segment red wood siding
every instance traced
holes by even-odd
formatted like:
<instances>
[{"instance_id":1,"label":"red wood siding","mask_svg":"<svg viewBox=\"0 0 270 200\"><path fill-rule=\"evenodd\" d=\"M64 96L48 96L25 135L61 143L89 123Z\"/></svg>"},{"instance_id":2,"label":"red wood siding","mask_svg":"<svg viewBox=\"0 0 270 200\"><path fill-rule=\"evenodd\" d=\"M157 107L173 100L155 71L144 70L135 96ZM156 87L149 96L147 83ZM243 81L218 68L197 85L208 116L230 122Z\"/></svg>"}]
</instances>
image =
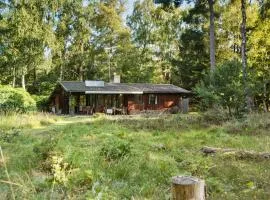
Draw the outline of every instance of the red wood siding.
<instances>
[{"instance_id":1,"label":"red wood siding","mask_svg":"<svg viewBox=\"0 0 270 200\"><path fill-rule=\"evenodd\" d=\"M168 108L179 104L180 98L180 96L178 95L161 95L161 100L162 98L164 108Z\"/></svg>"},{"instance_id":2,"label":"red wood siding","mask_svg":"<svg viewBox=\"0 0 270 200\"><path fill-rule=\"evenodd\" d=\"M149 104L149 94L144 94L143 96L142 94L142 98L141 102L136 101L134 95L128 95L127 98L127 106L129 111L132 110L158 110L171 107L179 104L180 96L176 94L154 94L157 95L157 104Z\"/></svg>"},{"instance_id":3,"label":"red wood siding","mask_svg":"<svg viewBox=\"0 0 270 200\"><path fill-rule=\"evenodd\" d=\"M126 101L124 101L128 108L128 111L133 110L143 110L143 106L142 97L144 96L140 95L126 95L125 100Z\"/></svg>"},{"instance_id":4,"label":"red wood siding","mask_svg":"<svg viewBox=\"0 0 270 200\"><path fill-rule=\"evenodd\" d=\"M177 105L179 102L179 95L173 94L156 94L157 96L157 104L149 104L149 94L145 94L144 101L145 109L148 110L158 110L171 107Z\"/></svg>"},{"instance_id":5,"label":"red wood siding","mask_svg":"<svg viewBox=\"0 0 270 200\"><path fill-rule=\"evenodd\" d=\"M128 112L132 111L153 110L160 110L174 106L179 104L180 99L181 101L181 96L178 94L155 94L153 95L157 95L157 104L149 104L149 95L151 94L129 94L125 95L125 93L119 100L118 107L126 107L128 108ZM61 110L63 114L64 113L69 113L69 103L68 94L66 93L61 89L55 94L53 104L56 108L57 113ZM113 101L111 95L94 95L92 101L93 99L92 105L91 106L95 105L95 112L104 112L104 108L107 106L112 107L112 105L107 105L109 101L107 100L110 99ZM78 98L79 101L79 95L86 95L82 93L73 93L72 95ZM74 112L78 112L78 106L74 106L77 107Z\"/></svg>"},{"instance_id":6,"label":"red wood siding","mask_svg":"<svg viewBox=\"0 0 270 200\"><path fill-rule=\"evenodd\" d=\"M54 98L54 102L51 104L54 105L56 110L55 109L56 113L60 113L58 112L61 111L61 113L65 113L67 108L66 108L68 104L69 103L65 101L65 93L63 89L61 87L58 92L55 96Z\"/></svg>"}]
</instances>

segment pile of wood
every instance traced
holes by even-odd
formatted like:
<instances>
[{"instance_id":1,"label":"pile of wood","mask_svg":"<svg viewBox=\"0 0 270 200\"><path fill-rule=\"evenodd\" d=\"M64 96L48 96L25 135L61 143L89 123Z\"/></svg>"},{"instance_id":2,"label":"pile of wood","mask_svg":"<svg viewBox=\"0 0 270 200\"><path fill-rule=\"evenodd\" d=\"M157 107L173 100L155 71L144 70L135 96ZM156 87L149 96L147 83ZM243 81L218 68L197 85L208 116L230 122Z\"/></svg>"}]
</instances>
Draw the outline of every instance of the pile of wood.
<instances>
[{"instance_id":1,"label":"pile of wood","mask_svg":"<svg viewBox=\"0 0 270 200\"><path fill-rule=\"evenodd\" d=\"M255 159L257 160L270 159L270 152L259 152L249 151L239 150L226 148L222 148L206 147L208 146L201 148L201 152L205 154L206 155L211 155L219 153L222 154L226 154L231 155L237 158L242 159Z\"/></svg>"}]
</instances>

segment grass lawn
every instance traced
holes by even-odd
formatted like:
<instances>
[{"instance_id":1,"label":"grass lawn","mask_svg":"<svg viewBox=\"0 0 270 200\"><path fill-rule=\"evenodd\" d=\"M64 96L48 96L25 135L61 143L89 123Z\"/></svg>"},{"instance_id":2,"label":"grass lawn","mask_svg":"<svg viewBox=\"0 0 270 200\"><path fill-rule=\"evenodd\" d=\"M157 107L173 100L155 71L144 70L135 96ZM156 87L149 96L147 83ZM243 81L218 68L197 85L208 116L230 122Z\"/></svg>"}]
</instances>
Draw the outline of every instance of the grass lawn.
<instances>
[{"instance_id":1,"label":"grass lawn","mask_svg":"<svg viewBox=\"0 0 270 200\"><path fill-rule=\"evenodd\" d=\"M5 159L0 158L0 199L12 199L12 189L16 199L166 199L170 199L170 189L171 177L177 175L192 175L206 180L208 199L244 199L270 199L270 160L239 159L229 154L220 154L213 156L204 156L199 150L204 146L232 148L262 152L270 152L270 114L253 115L242 121L233 120L222 123L209 117L196 114L153 117L132 116L120 117L108 117L101 115L96 115L92 117L59 117L42 114L32 114L34 115L0 116L0 142ZM4 167L8 170L9 179Z\"/></svg>"}]
</instances>

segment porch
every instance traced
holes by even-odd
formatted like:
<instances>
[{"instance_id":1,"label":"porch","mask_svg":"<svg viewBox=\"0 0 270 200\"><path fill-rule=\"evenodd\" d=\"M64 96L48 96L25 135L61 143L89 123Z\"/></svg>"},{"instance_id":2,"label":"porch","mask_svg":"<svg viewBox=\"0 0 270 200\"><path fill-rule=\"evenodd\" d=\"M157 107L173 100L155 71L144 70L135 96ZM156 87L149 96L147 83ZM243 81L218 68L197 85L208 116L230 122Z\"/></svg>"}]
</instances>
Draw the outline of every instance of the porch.
<instances>
[{"instance_id":1,"label":"porch","mask_svg":"<svg viewBox=\"0 0 270 200\"><path fill-rule=\"evenodd\" d=\"M72 114L91 115L96 112L114 115L116 114L120 114L124 115L129 114L130 109L131 110L143 110L144 108L142 95L138 94L93 94L77 93L73 93L69 95L68 102L69 107L68 110L68 114Z\"/></svg>"}]
</instances>

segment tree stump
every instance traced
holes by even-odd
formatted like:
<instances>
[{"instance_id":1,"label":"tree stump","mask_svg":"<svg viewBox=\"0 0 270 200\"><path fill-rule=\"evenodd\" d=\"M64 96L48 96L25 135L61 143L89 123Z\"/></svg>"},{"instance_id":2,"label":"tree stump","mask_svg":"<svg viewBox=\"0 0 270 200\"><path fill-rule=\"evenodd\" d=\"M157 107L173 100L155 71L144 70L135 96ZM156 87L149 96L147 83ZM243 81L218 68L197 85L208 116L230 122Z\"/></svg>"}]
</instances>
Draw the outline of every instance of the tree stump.
<instances>
[{"instance_id":1,"label":"tree stump","mask_svg":"<svg viewBox=\"0 0 270 200\"><path fill-rule=\"evenodd\" d=\"M205 200L205 181L194 177L188 176L176 176L172 178L172 194L173 200Z\"/></svg>"}]
</instances>

